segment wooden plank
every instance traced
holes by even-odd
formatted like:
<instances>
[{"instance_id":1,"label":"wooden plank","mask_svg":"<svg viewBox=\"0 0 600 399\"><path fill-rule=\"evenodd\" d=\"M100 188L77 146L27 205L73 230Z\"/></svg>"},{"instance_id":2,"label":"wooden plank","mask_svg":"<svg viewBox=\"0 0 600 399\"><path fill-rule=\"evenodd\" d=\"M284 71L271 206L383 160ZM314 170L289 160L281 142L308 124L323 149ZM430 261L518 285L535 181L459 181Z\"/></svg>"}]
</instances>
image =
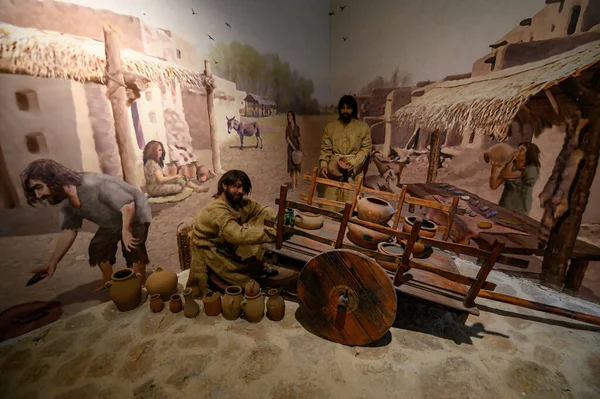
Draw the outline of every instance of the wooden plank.
<instances>
[{"instance_id":1,"label":"wooden plank","mask_svg":"<svg viewBox=\"0 0 600 399\"><path fill-rule=\"evenodd\" d=\"M421 218L416 218L413 225L410 236L403 252L401 263L404 267L400 268L400 266L397 271L393 281L395 285L399 284L402 279L402 273L405 268L409 266L410 255L411 255L414 245L418 238L418 234L420 231L422 220Z\"/></svg>"},{"instance_id":2,"label":"wooden plank","mask_svg":"<svg viewBox=\"0 0 600 399\"><path fill-rule=\"evenodd\" d=\"M566 276L565 280L564 289L577 293L579 290L583 281L584 276L587 270L589 265L589 261L584 261L577 259L571 259L569 267Z\"/></svg>"},{"instance_id":3,"label":"wooden plank","mask_svg":"<svg viewBox=\"0 0 600 399\"><path fill-rule=\"evenodd\" d=\"M427 177L427 182L430 183L435 182L437 175L441 148L440 147L440 133L438 129L430 133L430 142L429 163Z\"/></svg>"},{"instance_id":4,"label":"wooden plank","mask_svg":"<svg viewBox=\"0 0 600 399\"><path fill-rule=\"evenodd\" d=\"M411 196L407 196L404 201L408 204L417 205L448 212L450 211L450 206L442 204L436 201L432 201L419 198Z\"/></svg>"},{"instance_id":5,"label":"wooden plank","mask_svg":"<svg viewBox=\"0 0 600 399\"><path fill-rule=\"evenodd\" d=\"M544 90L544 91L552 107L556 114L556 115L560 115L560 112L558 104L556 100L553 95L549 89Z\"/></svg>"},{"instance_id":6,"label":"wooden plank","mask_svg":"<svg viewBox=\"0 0 600 399\"><path fill-rule=\"evenodd\" d=\"M464 306L460 300L449 298L432 290L425 290L421 287L413 283L408 282L396 287L396 290L401 293L407 295L447 307L474 315L478 316L480 314L478 309L474 307L468 308Z\"/></svg>"},{"instance_id":7,"label":"wooden plank","mask_svg":"<svg viewBox=\"0 0 600 399\"><path fill-rule=\"evenodd\" d=\"M283 184L280 188L280 202L278 210L277 220L276 235L276 246L279 250L281 248L283 241L283 230L285 214L285 205L287 194L287 186Z\"/></svg>"},{"instance_id":8,"label":"wooden plank","mask_svg":"<svg viewBox=\"0 0 600 399\"><path fill-rule=\"evenodd\" d=\"M410 267L412 268L421 270L436 274L449 280L469 286L475 283L477 280L474 278L450 271L443 269L431 266L421 262L414 258L410 262ZM482 287L482 289L490 291L494 291L498 287L494 283L486 281Z\"/></svg>"},{"instance_id":9,"label":"wooden plank","mask_svg":"<svg viewBox=\"0 0 600 399\"><path fill-rule=\"evenodd\" d=\"M296 209L300 211L305 212L315 213L332 218L341 220L342 216L341 213L325 209L310 205L308 205L292 201L287 200L285 203L285 207L288 208ZM275 205L279 205L280 201L278 197L275 201Z\"/></svg>"},{"instance_id":10,"label":"wooden plank","mask_svg":"<svg viewBox=\"0 0 600 399\"><path fill-rule=\"evenodd\" d=\"M311 178L310 176L311 185L309 190L309 194L307 199L308 205L311 205L316 187L317 181L316 182L318 172L318 168L314 166L313 170Z\"/></svg>"},{"instance_id":11,"label":"wooden plank","mask_svg":"<svg viewBox=\"0 0 600 399\"><path fill-rule=\"evenodd\" d=\"M400 197L398 201L397 209L396 213L394 217L394 220L392 228L395 230L397 229L401 216L401 212L404 202L406 195L407 189L405 185L403 185L401 190Z\"/></svg>"},{"instance_id":12,"label":"wooden plank","mask_svg":"<svg viewBox=\"0 0 600 399\"><path fill-rule=\"evenodd\" d=\"M319 177L318 176L315 180L317 183L335 187L351 190L353 190L355 185L353 184L341 182ZM311 181L312 179L313 178L307 175L303 175L303 180L306 180Z\"/></svg>"},{"instance_id":13,"label":"wooden plank","mask_svg":"<svg viewBox=\"0 0 600 399\"><path fill-rule=\"evenodd\" d=\"M343 209L345 205L344 204L340 202L318 197L313 197L312 202L314 203L331 206ZM301 195L300 193L300 198L307 201L308 200L308 196L307 195L302 193Z\"/></svg>"},{"instance_id":14,"label":"wooden plank","mask_svg":"<svg viewBox=\"0 0 600 399\"><path fill-rule=\"evenodd\" d=\"M349 215L353 214L352 213L355 209L358 197L359 194L362 186L363 181L362 176L359 176L357 180L356 186L354 190L353 197L353 199Z\"/></svg>"},{"instance_id":15,"label":"wooden plank","mask_svg":"<svg viewBox=\"0 0 600 399\"><path fill-rule=\"evenodd\" d=\"M474 301L481 289L489 274L493 268L504 246L504 244L497 242L494 246L491 253L490 257L486 260L484 264L480 269L477 275L477 282L471 286L463 302L466 307L470 307L475 306Z\"/></svg>"},{"instance_id":16,"label":"wooden plank","mask_svg":"<svg viewBox=\"0 0 600 399\"><path fill-rule=\"evenodd\" d=\"M335 244L335 248L338 249L342 247L343 243L344 236L346 231L346 229L351 212L353 209L353 205L347 203L345 208L344 211L337 238Z\"/></svg>"},{"instance_id":17,"label":"wooden plank","mask_svg":"<svg viewBox=\"0 0 600 399\"><path fill-rule=\"evenodd\" d=\"M449 214L449 221L447 229L444 233L443 238L444 241L447 241L449 237L453 222L453 221L458 207L459 199L456 195L453 199L452 206L450 207Z\"/></svg>"}]
</instances>

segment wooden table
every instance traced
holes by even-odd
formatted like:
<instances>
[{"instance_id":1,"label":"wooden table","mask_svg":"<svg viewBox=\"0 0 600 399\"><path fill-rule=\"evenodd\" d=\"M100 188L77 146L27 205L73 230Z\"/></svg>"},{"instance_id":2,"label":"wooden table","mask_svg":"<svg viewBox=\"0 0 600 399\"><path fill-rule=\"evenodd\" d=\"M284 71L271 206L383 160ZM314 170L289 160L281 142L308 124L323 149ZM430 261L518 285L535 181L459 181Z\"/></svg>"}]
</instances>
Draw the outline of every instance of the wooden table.
<instances>
[{"instance_id":1,"label":"wooden table","mask_svg":"<svg viewBox=\"0 0 600 399\"><path fill-rule=\"evenodd\" d=\"M407 184L407 191L410 195L422 198L435 195L450 197L448 188L453 187L462 191L466 195L479 200L479 205L487 205L490 209L494 209L499 213L489 219L493 222L498 222L503 219L517 221L521 224L516 227L526 231L528 235L514 234L496 234L480 233L474 240L481 249L489 250L495 241L500 237L505 244L503 253L510 254L545 256L545 239L539 234L542 230L541 223L523 214L507 209L456 186L450 185L446 187L440 187L440 183L426 183L424 184ZM571 262L564 287L577 290L581 284L586 269L590 261L600 261L600 248L583 241L577 239L571 257ZM457 214L456 218L465 218Z\"/></svg>"}]
</instances>

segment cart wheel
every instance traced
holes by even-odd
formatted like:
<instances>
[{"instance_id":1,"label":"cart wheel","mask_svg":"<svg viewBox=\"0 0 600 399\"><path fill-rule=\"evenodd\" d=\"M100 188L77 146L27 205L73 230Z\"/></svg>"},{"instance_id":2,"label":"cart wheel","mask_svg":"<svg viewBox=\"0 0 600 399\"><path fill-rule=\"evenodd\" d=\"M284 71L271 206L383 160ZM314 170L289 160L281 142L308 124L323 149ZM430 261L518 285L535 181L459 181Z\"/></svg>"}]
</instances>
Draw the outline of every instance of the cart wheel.
<instances>
[{"instance_id":1,"label":"cart wheel","mask_svg":"<svg viewBox=\"0 0 600 399\"><path fill-rule=\"evenodd\" d=\"M388 332L394 322L397 308L396 293L389 276L375 261L358 252L342 249L336 249L317 255L306 264L300 275L297 290L298 297L309 313L311 326L316 333L329 340L346 345L366 345L378 340Z\"/></svg>"}]
</instances>

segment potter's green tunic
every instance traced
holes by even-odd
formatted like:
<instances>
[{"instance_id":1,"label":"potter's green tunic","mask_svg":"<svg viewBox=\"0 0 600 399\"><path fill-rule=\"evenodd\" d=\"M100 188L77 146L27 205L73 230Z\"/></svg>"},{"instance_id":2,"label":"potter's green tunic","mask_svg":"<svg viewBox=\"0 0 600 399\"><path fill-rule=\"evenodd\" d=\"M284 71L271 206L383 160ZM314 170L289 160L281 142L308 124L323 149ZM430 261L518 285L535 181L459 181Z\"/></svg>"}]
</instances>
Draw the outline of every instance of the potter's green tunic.
<instances>
[{"instance_id":1,"label":"potter's green tunic","mask_svg":"<svg viewBox=\"0 0 600 399\"><path fill-rule=\"evenodd\" d=\"M532 192L539 175L539 169L533 165L529 165L524 168L522 177L515 179L506 179L504 182L504 189L500 200L499 205L508 209L525 214L528 214L531 209L533 196Z\"/></svg>"},{"instance_id":2,"label":"potter's green tunic","mask_svg":"<svg viewBox=\"0 0 600 399\"><path fill-rule=\"evenodd\" d=\"M233 208L224 200L217 198L211 202L199 212L194 220L190 236L192 257L187 287L198 287L201 295L205 293L207 288L206 268L208 267L225 281L242 287L252 278L257 279L262 270L262 261L264 254L261 244L275 241L276 232L274 228L264 226L264 218L275 219L276 213L274 209L245 198L239 208Z\"/></svg>"},{"instance_id":3,"label":"potter's green tunic","mask_svg":"<svg viewBox=\"0 0 600 399\"><path fill-rule=\"evenodd\" d=\"M356 183L358 176L362 176L365 162L371 151L371 132L369 126L365 123L356 119L352 119L346 126L340 120L336 120L327 124L323 135L322 142L321 153L319 158L320 168L327 167L332 157L339 156L346 156L352 166L352 170L348 177L348 183ZM352 191L328 186L325 189L324 198L341 202L345 202L352 201Z\"/></svg>"}]
</instances>

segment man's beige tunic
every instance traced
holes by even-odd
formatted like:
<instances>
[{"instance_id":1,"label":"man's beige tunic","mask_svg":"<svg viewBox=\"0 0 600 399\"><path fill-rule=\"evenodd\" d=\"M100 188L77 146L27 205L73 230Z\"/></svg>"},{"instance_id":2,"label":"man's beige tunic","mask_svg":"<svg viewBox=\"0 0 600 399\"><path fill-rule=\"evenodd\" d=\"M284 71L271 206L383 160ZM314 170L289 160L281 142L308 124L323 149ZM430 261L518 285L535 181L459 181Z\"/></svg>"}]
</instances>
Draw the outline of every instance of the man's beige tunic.
<instances>
[{"instance_id":1,"label":"man's beige tunic","mask_svg":"<svg viewBox=\"0 0 600 399\"><path fill-rule=\"evenodd\" d=\"M352 119L346 126L339 120L332 121L326 125L322 140L321 154L319 159L321 168L327 167L332 157L346 156L353 168L348 177L348 183L356 183L357 176L362 176L366 160L370 153L371 149L371 132L369 126L365 123L356 119ZM352 191L334 187L326 186L324 196L325 198L341 202L352 201Z\"/></svg>"},{"instance_id":2,"label":"man's beige tunic","mask_svg":"<svg viewBox=\"0 0 600 399\"><path fill-rule=\"evenodd\" d=\"M199 287L201 295L205 293L207 288L207 277L206 272L208 267L225 281L243 287L251 278L258 279L262 270L262 261L264 254L261 244L275 241L276 232L274 228L264 226L264 218L275 219L276 213L274 209L246 198L242 202L238 208L233 208L224 200L217 198L211 202L199 212L194 220L190 236L192 257L187 287Z\"/></svg>"}]
</instances>

